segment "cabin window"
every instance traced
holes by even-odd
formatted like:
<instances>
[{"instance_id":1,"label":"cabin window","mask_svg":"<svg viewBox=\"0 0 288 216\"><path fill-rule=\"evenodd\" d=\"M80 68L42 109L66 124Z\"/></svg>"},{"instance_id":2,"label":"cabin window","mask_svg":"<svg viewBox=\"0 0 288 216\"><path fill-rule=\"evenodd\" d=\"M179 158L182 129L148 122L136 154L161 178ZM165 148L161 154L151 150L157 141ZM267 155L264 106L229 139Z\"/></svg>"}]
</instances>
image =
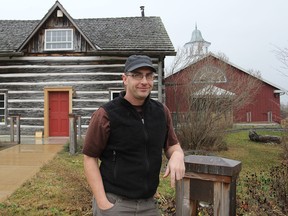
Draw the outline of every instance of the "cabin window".
<instances>
[{"instance_id":1,"label":"cabin window","mask_svg":"<svg viewBox=\"0 0 288 216\"><path fill-rule=\"evenodd\" d=\"M71 29L46 29L45 32L45 50L72 50L73 48L73 30Z\"/></svg>"},{"instance_id":2,"label":"cabin window","mask_svg":"<svg viewBox=\"0 0 288 216\"><path fill-rule=\"evenodd\" d=\"M122 90L110 90L110 100L112 100L117 97L118 97L121 91Z\"/></svg>"},{"instance_id":3,"label":"cabin window","mask_svg":"<svg viewBox=\"0 0 288 216\"><path fill-rule=\"evenodd\" d=\"M6 122L6 94L2 93L0 93L0 124L5 124Z\"/></svg>"}]
</instances>

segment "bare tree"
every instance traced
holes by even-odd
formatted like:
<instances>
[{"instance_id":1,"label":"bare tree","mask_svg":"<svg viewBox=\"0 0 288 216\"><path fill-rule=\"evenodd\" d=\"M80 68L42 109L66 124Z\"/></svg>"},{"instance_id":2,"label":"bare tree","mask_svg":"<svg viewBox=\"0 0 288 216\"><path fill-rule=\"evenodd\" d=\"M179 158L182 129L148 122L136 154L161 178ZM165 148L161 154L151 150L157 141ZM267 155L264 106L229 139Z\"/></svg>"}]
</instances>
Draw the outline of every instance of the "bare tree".
<instances>
[{"instance_id":1,"label":"bare tree","mask_svg":"<svg viewBox=\"0 0 288 216\"><path fill-rule=\"evenodd\" d=\"M288 72L287 74L288 66L288 48L285 48L275 47L276 50L274 51L278 60L282 63L282 67L279 70L279 72L283 74L283 75L288 77Z\"/></svg>"},{"instance_id":2,"label":"bare tree","mask_svg":"<svg viewBox=\"0 0 288 216\"><path fill-rule=\"evenodd\" d=\"M281 104L281 108L280 106L281 112L281 118L283 119L288 118L288 104L284 105L286 104Z\"/></svg>"},{"instance_id":3,"label":"bare tree","mask_svg":"<svg viewBox=\"0 0 288 216\"><path fill-rule=\"evenodd\" d=\"M187 56L184 57L185 61L184 64L180 61L182 70L175 73L166 80L166 89L171 92L167 95L174 95L170 98L167 98L174 108L174 120L179 138L183 146L187 150L217 150L225 147L223 140L225 131L233 122L233 114L252 101L261 86L259 79L259 75L253 72L245 73L241 73L228 63L228 58L222 54L218 56L208 55L201 58L193 59L187 67Z\"/></svg>"}]
</instances>

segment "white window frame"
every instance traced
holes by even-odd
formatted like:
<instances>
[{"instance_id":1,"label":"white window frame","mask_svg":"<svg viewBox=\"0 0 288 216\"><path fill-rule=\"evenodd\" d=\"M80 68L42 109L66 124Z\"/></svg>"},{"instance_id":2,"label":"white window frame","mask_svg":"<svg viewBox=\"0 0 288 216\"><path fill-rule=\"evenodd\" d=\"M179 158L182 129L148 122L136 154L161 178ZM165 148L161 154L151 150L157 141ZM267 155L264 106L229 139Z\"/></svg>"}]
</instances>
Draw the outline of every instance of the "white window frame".
<instances>
[{"instance_id":1,"label":"white window frame","mask_svg":"<svg viewBox=\"0 0 288 216\"><path fill-rule=\"evenodd\" d=\"M246 121L248 122L252 122L252 112L247 112L246 115Z\"/></svg>"},{"instance_id":2,"label":"white window frame","mask_svg":"<svg viewBox=\"0 0 288 216\"><path fill-rule=\"evenodd\" d=\"M0 107L1 110L4 110L4 115L2 115L0 114L3 119L4 120L0 121L0 125L6 125L7 117L7 94L5 92L1 92L0 90L0 95L4 95L4 96L3 100L0 100L1 103L2 101L4 106L2 107Z\"/></svg>"},{"instance_id":3,"label":"white window frame","mask_svg":"<svg viewBox=\"0 0 288 216\"><path fill-rule=\"evenodd\" d=\"M59 51L66 50L73 50L73 29L46 29L45 32L45 41L44 50L46 51L50 51L61 50ZM53 41L47 41L48 35L51 31L51 34L53 34L53 32L59 32L61 31L65 31L70 32L71 36L71 40L68 40L67 35L65 40L62 40L61 37L58 41L57 39ZM47 44L69 44L72 46L68 48L49 48L48 49ZM52 39L52 36L51 37Z\"/></svg>"},{"instance_id":4,"label":"white window frame","mask_svg":"<svg viewBox=\"0 0 288 216\"><path fill-rule=\"evenodd\" d=\"M268 120L267 118L268 122L273 122L273 115L272 111L268 111L270 112L267 112L267 114Z\"/></svg>"},{"instance_id":5,"label":"white window frame","mask_svg":"<svg viewBox=\"0 0 288 216\"><path fill-rule=\"evenodd\" d=\"M225 71L215 66L202 66L204 67L200 68L194 77L193 80L194 83L225 83L227 82L227 78L225 74Z\"/></svg>"},{"instance_id":6,"label":"white window frame","mask_svg":"<svg viewBox=\"0 0 288 216\"><path fill-rule=\"evenodd\" d=\"M110 101L114 99L114 97L113 97L115 93L117 94L118 92L118 94L122 91L124 90L122 89L110 89L109 92L109 99Z\"/></svg>"}]
</instances>

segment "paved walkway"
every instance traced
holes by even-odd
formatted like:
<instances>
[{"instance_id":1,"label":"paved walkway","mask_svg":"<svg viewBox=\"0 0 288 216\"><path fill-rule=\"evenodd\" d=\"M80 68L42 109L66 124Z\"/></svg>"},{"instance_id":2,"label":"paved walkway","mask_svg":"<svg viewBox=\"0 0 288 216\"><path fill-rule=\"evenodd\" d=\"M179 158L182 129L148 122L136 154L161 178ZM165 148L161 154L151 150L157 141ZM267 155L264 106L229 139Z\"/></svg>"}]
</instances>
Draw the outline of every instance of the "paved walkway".
<instances>
[{"instance_id":1,"label":"paved walkway","mask_svg":"<svg viewBox=\"0 0 288 216\"><path fill-rule=\"evenodd\" d=\"M10 147L0 151L0 203L6 199L17 189L26 181L35 175L45 163L54 158L57 153L62 150L64 145L70 139L67 137L52 137L54 138L40 139L28 138L21 140L21 144Z\"/></svg>"}]
</instances>

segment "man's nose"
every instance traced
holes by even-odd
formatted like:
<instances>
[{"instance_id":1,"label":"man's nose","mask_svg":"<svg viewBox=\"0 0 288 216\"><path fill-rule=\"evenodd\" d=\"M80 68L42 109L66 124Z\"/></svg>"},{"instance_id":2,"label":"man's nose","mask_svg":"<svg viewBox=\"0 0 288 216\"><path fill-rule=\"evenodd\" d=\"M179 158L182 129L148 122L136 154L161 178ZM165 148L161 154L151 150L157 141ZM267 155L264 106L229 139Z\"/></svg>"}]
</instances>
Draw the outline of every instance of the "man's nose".
<instances>
[{"instance_id":1,"label":"man's nose","mask_svg":"<svg viewBox=\"0 0 288 216\"><path fill-rule=\"evenodd\" d=\"M148 83L148 81L146 75L143 75L143 78L141 79L141 83Z\"/></svg>"}]
</instances>

